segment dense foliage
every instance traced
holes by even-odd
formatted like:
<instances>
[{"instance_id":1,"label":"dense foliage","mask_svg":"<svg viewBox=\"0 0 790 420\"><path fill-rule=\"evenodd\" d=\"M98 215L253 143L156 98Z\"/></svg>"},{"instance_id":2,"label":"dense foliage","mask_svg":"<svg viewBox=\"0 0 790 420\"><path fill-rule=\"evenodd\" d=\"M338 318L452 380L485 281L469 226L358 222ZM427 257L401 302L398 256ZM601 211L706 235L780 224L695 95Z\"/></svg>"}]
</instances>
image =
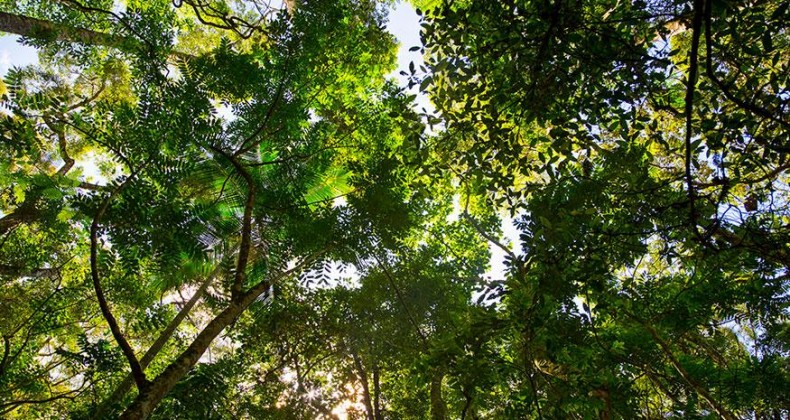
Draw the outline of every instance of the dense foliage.
<instances>
[{"instance_id":1,"label":"dense foliage","mask_svg":"<svg viewBox=\"0 0 790 420\"><path fill-rule=\"evenodd\" d=\"M790 190L788 183L790 140L790 1L415 0L423 29L420 50L426 63L408 67L410 86L399 87L385 76L395 68L396 41L384 28L388 3L369 0L313 0L274 2L255 0L112 1L96 0L0 1L0 30L17 34L40 51L39 64L11 69L0 86L0 416L11 418L513 418L783 418L790 415ZM429 98L436 110L416 111L414 89ZM501 227L512 224L520 238L508 243Z\"/></svg>"}]
</instances>

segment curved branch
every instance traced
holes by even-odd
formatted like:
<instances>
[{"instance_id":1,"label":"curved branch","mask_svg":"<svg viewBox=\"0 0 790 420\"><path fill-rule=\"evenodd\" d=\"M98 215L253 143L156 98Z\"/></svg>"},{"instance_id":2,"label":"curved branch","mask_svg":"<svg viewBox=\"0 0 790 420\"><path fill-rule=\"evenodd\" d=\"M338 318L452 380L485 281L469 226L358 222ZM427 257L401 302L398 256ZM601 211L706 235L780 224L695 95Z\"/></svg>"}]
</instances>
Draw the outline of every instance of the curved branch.
<instances>
[{"instance_id":1,"label":"curved branch","mask_svg":"<svg viewBox=\"0 0 790 420\"><path fill-rule=\"evenodd\" d=\"M64 176L69 172L75 163L75 161L69 154L67 148L67 143L65 131L62 125L56 126L48 118L44 118L46 123L55 133L58 140L58 147L61 157L64 162L63 166L57 171L57 175Z\"/></svg>"},{"instance_id":2,"label":"curved branch","mask_svg":"<svg viewBox=\"0 0 790 420\"><path fill-rule=\"evenodd\" d=\"M95 293L103 316L107 322L116 341L119 345L131 368L132 374L138 389L142 392L147 388L150 383L146 378L144 371L135 355L134 351L124 336L117 321L113 315L110 309L102 288L101 283L98 266L98 234L100 221L103 216L109 207L111 201L136 176L137 172L133 172L126 180L113 190L103 202L93 219L90 230L90 267L92 281Z\"/></svg>"},{"instance_id":3,"label":"curved branch","mask_svg":"<svg viewBox=\"0 0 790 420\"><path fill-rule=\"evenodd\" d=\"M63 399L73 400L84 391L83 389L88 380L82 383L78 389L73 390L47 398L38 400L28 399L12 401L8 403L0 404L0 414L5 414L15 410L22 405L41 404ZM78 395L71 395L76 394Z\"/></svg>"},{"instance_id":4,"label":"curved branch","mask_svg":"<svg viewBox=\"0 0 790 420\"><path fill-rule=\"evenodd\" d=\"M239 17L226 14L215 8L209 3L197 3L191 0L181 0L183 1L173 0L174 7L179 7L184 3L190 6L200 22L205 25L224 30L231 30L243 39L248 39L257 31L263 32L263 28L260 26L261 20L255 23L251 23ZM210 18L216 19L219 22L207 20L204 15ZM204 10L205 7L208 11Z\"/></svg>"},{"instance_id":5,"label":"curved branch","mask_svg":"<svg viewBox=\"0 0 790 420\"><path fill-rule=\"evenodd\" d=\"M72 5L84 13L89 12L105 14L111 16L116 21L122 25L132 34L144 42L148 48L152 51L154 50L154 45L149 41L126 21L123 17L111 11L103 9L87 6L75 0L57 0L63 3Z\"/></svg>"}]
</instances>

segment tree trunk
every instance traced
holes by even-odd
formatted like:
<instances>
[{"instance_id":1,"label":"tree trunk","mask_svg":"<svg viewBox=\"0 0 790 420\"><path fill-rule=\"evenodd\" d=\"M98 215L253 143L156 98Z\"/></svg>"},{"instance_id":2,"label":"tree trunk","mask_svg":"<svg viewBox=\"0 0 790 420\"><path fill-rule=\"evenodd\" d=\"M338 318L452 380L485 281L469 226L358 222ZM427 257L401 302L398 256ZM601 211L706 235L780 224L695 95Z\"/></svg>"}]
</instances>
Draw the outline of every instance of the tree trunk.
<instances>
[{"instance_id":1,"label":"tree trunk","mask_svg":"<svg viewBox=\"0 0 790 420\"><path fill-rule=\"evenodd\" d=\"M180 355L157 377L142 391L122 415L120 419L146 419L159 403L176 384L198 361L214 340L226 327L230 325L263 293L269 289L270 285L302 269L306 265L312 262L317 256L327 250L323 250L303 260L292 268L282 273L270 282L262 281L244 293L240 294L218 315L202 330L186 350Z\"/></svg>"},{"instance_id":2,"label":"tree trunk","mask_svg":"<svg viewBox=\"0 0 790 420\"><path fill-rule=\"evenodd\" d=\"M77 27L73 27L27 16L0 12L0 32L5 32L31 38L54 41L61 41L79 43L86 45L101 46L116 48L120 50L130 52L140 47L141 42L135 38L119 36ZM192 55L176 51L170 51L170 58L176 58L188 60L194 58Z\"/></svg>"},{"instance_id":3,"label":"tree trunk","mask_svg":"<svg viewBox=\"0 0 790 420\"><path fill-rule=\"evenodd\" d=\"M660 337L657 331L651 326L645 323L644 326L659 345L665 355L669 360L672 365L680 375L701 397L707 401L720 417L726 420L736 420L737 417L731 413L712 396L705 387L695 380L675 357L668 343Z\"/></svg>"},{"instance_id":4,"label":"tree trunk","mask_svg":"<svg viewBox=\"0 0 790 420\"><path fill-rule=\"evenodd\" d=\"M160 334L157 339L143 356L140 360L140 365L144 370L151 363L167 342L187 315L200 299L210 284L216 274L217 270L214 270L206 279L190 299L168 325ZM98 418L102 418L112 406L120 402L123 398L130 390L134 382L132 375L128 374L111 395L99 406L94 415Z\"/></svg>"},{"instance_id":5,"label":"tree trunk","mask_svg":"<svg viewBox=\"0 0 790 420\"><path fill-rule=\"evenodd\" d=\"M151 383L145 390L140 393L132 404L122 415L121 419L146 419L157 405L176 384L198 361L216 337L228 326L235 321L238 317L255 299L265 288L253 297L251 293L244 294L238 300L234 301L205 327L198 335L191 345L156 378Z\"/></svg>"},{"instance_id":6,"label":"tree trunk","mask_svg":"<svg viewBox=\"0 0 790 420\"><path fill-rule=\"evenodd\" d=\"M375 412L373 407L370 389L367 374L362 364L360 359L356 353L352 352L352 356L354 361L355 366L358 372L363 389L363 401L365 406L366 412L366 420L375 420Z\"/></svg>"},{"instance_id":7,"label":"tree trunk","mask_svg":"<svg viewBox=\"0 0 790 420\"><path fill-rule=\"evenodd\" d=\"M465 404L462 410L461 415L461 420L465 420L468 416L473 419L476 419L477 417L474 412L473 405L474 400L473 393L472 395L465 386L463 389L463 394L465 398Z\"/></svg>"},{"instance_id":8,"label":"tree trunk","mask_svg":"<svg viewBox=\"0 0 790 420\"><path fill-rule=\"evenodd\" d=\"M380 370L378 365L376 363L373 370L374 392L374 414L375 420L383 420L383 414L381 410L380 401Z\"/></svg>"},{"instance_id":9,"label":"tree trunk","mask_svg":"<svg viewBox=\"0 0 790 420\"><path fill-rule=\"evenodd\" d=\"M32 188L27 194L22 204L13 211L0 219L0 236L6 234L21 224L29 224L41 218L45 213L36 205L40 198L42 189L38 188Z\"/></svg>"},{"instance_id":10,"label":"tree trunk","mask_svg":"<svg viewBox=\"0 0 790 420\"><path fill-rule=\"evenodd\" d=\"M442 383L444 374L440 372L436 372L433 377L430 384L431 417L432 420L447 420L446 405L442 396Z\"/></svg>"},{"instance_id":11,"label":"tree trunk","mask_svg":"<svg viewBox=\"0 0 790 420\"><path fill-rule=\"evenodd\" d=\"M76 42L88 45L96 45L112 47L120 47L126 40L125 38L81 28L76 28L26 16L0 12L0 31L15 34L26 37L60 41Z\"/></svg>"}]
</instances>

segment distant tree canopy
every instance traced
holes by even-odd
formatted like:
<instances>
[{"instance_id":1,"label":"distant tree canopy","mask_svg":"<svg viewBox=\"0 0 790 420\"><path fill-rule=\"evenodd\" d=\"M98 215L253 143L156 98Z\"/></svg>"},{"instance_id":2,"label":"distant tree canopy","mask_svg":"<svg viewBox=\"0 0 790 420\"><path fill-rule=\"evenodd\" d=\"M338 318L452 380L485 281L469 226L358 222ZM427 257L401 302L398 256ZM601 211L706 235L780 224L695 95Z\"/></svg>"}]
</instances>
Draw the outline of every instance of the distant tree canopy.
<instances>
[{"instance_id":1,"label":"distant tree canopy","mask_svg":"<svg viewBox=\"0 0 790 420\"><path fill-rule=\"evenodd\" d=\"M413 1L422 23L420 49L426 63L408 66L409 87L399 87L386 76L395 69L396 40L385 31L387 3L370 0L206 1L0 0L0 30L18 35L41 52L38 65L11 68L0 86L0 415L11 418L363 418L367 419L590 418L784 418L790 414L790 187L789 2L546 0ZM414 89L430 99L436 111L416 111ZM513 224L520 236L514 245L503 236L502 224ZM504 255L505 272L492 271L491 253Z\"/></svg>"}]
</instances>

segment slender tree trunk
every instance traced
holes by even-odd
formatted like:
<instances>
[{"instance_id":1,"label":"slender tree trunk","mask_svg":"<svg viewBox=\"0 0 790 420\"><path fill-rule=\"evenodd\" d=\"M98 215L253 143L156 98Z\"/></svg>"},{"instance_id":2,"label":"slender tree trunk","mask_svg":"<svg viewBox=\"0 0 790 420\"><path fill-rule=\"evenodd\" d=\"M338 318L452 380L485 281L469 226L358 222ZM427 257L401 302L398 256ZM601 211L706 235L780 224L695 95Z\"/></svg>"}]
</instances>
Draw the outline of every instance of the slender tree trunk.
<instances>
[{"instance_id":1,"label":"slender tree trunk","mask_svg":"<svg viewBox=\"0 0 790 420\"><path fill-rule=\"evenodd\" d=\"M591 395L599 398L603 401L604 405L604 409L599 413L599 420L610 420L612 416L612 408L611 399L609 391L606 387L602 387L604 388L599 388L592 391Z\"/></svg>"},{"instance_id":2,"label":"slender tree trunk","mask_svg":"<svg viewBox=\"0 0 790 420\"><path fill-rule=\"evenodd\" d=\"M693 378L677 359L674 355L668 343L660 337L657 331L651 325L643 324L648 331L659 345L670 362L680 375L701 397L707 401L720 417L726 420L736 420L737 417L731 413L710 394L706 388Z\"/></svg>"},{"instance_id":3,"label":"slender tree trunk","mask_svg":"<svg viewBox=\"0 0 790 420\"><path fill-rule=\"evenodd\" d=\"M447 418L446 405L443 399L442 392L442 383L444 375L442 372L436 372L433 377L430 384L431 417L432 420L446 420Z\"/></svg>"},{"instance_id":4,"label":"slender tree trunk","mask_svg":"<svg viewBox=\"0 0 790 420\"><path fill-rule=\"evenodd\" d=\"M373 370L374 392L373 396L374 398L374 414L375 420L383 420L383 414L381 410L380 399L380 370L378 364L375 364Z\"/></svg>"},{"instance_id":5,"label":"slender tree trunk","mask_svg":"<svg viewBox=\"0 0 790 420\"><path fill-rule=\"evenodd\" d=\"M465 398L465 404L462 410L461 415L461 420L465 420L468 416L473 419L477 418L473 410L473 403L474 399L472 395L468 391L466 388L463 388L463 394Z\"/></svg>"},{"instance_id":6,"label":"slender tree trunk","mask_svg":"<svg viewBox=\"0 0 790 420\"><path fill-rule=\"evenodd\" d=\"M363 389L363 400L366 410L366 420L375 420L375 411L373 407L369 383L367 374L362 364L360 359L356 353L352 351L352 355L354 362L355 366L358 372Z\"/></svg>"}]
</instances>

